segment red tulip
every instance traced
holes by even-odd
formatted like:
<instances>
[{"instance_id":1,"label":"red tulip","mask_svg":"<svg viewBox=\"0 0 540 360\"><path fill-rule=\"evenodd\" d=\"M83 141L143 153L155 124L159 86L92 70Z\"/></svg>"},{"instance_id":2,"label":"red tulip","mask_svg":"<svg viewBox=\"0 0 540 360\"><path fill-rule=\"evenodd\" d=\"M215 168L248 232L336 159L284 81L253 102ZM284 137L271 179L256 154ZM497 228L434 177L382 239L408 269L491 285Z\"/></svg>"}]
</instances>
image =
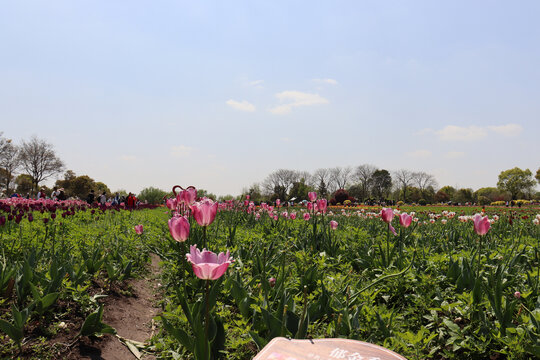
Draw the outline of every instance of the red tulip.
<instances>
[{"instance_id":1,"label":"red tulip","mask_svg":"<svg viewBox=\"0 0 540 360\"><path fill-rule=\"evenodd\" d=\"M201 252L194 244L190 248L190 253L186 255L188 261L192 263L192 267L194 272L197 277L203 280L215 280L221 277L226 271L228 267L234 260L230 257L230 253L228 250L225 254L221 252L219 255L205 249Z\"/></svg>"},{"instance_id":2,"label":"red tulip","mask_svg":"<svg viewBox=\"0 0 540 360\"><path fill-rule=\"evenodd\" d=\"M193 204L191 208L193 212L193 215L195 219L200 226L207 226L211 224L215 219L217 213L218 207L218 203L206 198L202 200Z\"/></svg>"},{"instance_id":3,"label":"red tulip","mask_svg":"<svg viewBox=\"0 0 540 360\"><path fill-rule=\"evenodd\" d=\"M190 226L189 222L186 217L182 216L175 216L168 221L170 233L174 240L179 242L183 242L188 239L190 230Z\"/></svg>"}]
</instances>

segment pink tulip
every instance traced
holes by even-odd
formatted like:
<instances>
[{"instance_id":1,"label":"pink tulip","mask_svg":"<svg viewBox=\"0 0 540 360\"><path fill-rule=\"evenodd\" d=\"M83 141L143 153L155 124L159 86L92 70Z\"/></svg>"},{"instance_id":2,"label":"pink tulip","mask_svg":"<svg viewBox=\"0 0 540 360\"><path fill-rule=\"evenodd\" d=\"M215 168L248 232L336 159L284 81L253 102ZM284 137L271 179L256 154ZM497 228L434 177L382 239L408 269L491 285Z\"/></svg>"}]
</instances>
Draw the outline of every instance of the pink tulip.
<instances>
[{"instance_id":1,"label":"pink tulip","mask_svg":"<svg viewBox=\"0 0 540 360\"><path fill-rule=\"evenodd\" d=\"M183 242L188 239L190 230L190 226L189 222L186 217L182 216L175 216L168 221L170 233L174 240L179 242Z\"/></svg>"},{"instance_id":2,"label":"pink tulip","mask_svg":"<svg viewBox=\"0 0 540 360\"><path fill-rule=\"evenodd\" d=\"M381 217L384 222L389 223L391 222L394 216L394 214L393 209L389 208L383 208L380 213Z\"/></svg>"},{"instance_id":3,"label":"pink tulip","mask_svg":"<svg viewBox=\"0 0 540 360\"><path fill-rule=\"evenodd\" d=\"M215 219L217 213L218 207L218 203L206 198L198 202L195 202L191 207L195 219L200 226L207 226L211 224Z\"/></svg>"},{"instance_id":4,"label":"pink tulip","mask_svg":"<svg viewBox=\"0 0 540 360\"><path fill-rule=\"evenodd\" d=\"M514 293L514 297L517 299L519 299L521 297L521 293L518 291L517 291Z\"/></svg>"},{"instance_id":5,"label":"pink tulip","mask_svg":"<svg viewBox=\"0 0 540 360\"><path fill-rule=\"evenodd\" d=\"M410 226L412 221L412 216L406 213L402 213L399 217L400 225L406 228Z\"/></svg>"},{"instance_id":6,"label":"pink tulip","mask_svg":"<svg viewBox=\"0 0 540 360\"><path fill-rule=\"evenodd\" d=\"M316 201L317 206L317 210L321 212L322 213L326 213L327 205L327 200L325 199L320 199Z\"/></svg>"},{"instance_id":7,"label":"pink tulip","mask_svg":"<svg viewBox=\"0 0 540 360\"><path fill-rule=\"evenodd\" d=\"M290 214L290 218L291 220L295 220L296 218L296 212L294 212Z\"/></svg>"},{"instance_id":8,"label":"pink tulip","mask_svg":"<svg viewBox=\"0 0 540 360\"><path fill-rule=\"evenodd\" d=\"M317 197L317 193L315 192L309 192L308 195L310 201L312 202L316 201Z\"/></svg>"},{"instance_id":9,"label":"pink tulip","mask_svg":"<svg viewBox=\"0 0 540 360\"><path fill-rule=\"evenodd\" d=\"M246 195L246 199L249 200L250 199L250 195Z\"/></svg>"},{"instance_id":10,"label":"pink tulip","mask_svg":"<svg viewBox=\"0 0 540 360\"><path fill-rule=\"evenodd\" d=\"M143 233L143 225L141 224L134 226L134 229L136 233L140 235L141 234Z\"/></svg>"},{"instance_id":11,"label":"pink tulip","mask_svg":"<svg viewBox=\"0 0 540 360\"><path fill-rule=\"evenodd\" d=\"M171 198L166 200L166 205L169 210L175 210L177 206L177 200L173 198Z\"/></svg>"},{"instance_id":12,"label":"pink tulip","mask_svg":"<svg viewBox=\"0 0 540 360\"><path fill-rule=\"evenodd\" d=\"M304 213L303 217L305 221L311 220L310 219L310 214L308 213Z\"/></svg>"},{"instance_id":13,"label":"pink tulip","mask_svg":"<svg viewBox=\"0 0 540 360\"><path fill-rule=\"evenodd\" d=\"M491 225L489 220L487 216L483 217L479 214L476 214L473 221L474 221L474 230L477 234L482 236L486 234L489 230Z\"/></svg>"},{"instance_id":14,"label":"pink tulip","mask_svg":"<svg viewBox=\"0 0 540 360\"><path fill-rule=\"evenodd\" d=\"M280 199L276 199L276 201L275 202L277 207L279 207L281 203Z\"/></svg>"},{"instance_id":15,"label":"pink tulip","mask_svg":"<svg viewBox=\"0 0 540 360\"><path fill-rule=\"evenodd\" d=\"M274 287L276 282L276 278L274 277L272 277L268 279L268 282L270 287Z\"/></svg>"},{"instance_id":16,"label":"pink tulip","mask_svg":"<svg viewBox=\"0 0 540 360\"><path fill-rule=\"evenodd\" d=\"M226 271L228 267L233 261L232 257L230 257L230 253L228 250L225 254L222 252L217 255L214 253L205 249L201 252L194 244L190 248L190 253L185 255L187 259L192 265L193 271L197 277L203 280L215 280L221 277Z\"/></svg>"},{"instance_id":17,"label":"pink tulip","mask_svg":"<svg viewBox=\"0 0 540 360\"><path fill-rule=\"evenodd\" d=\"M310 211L313 209L313 204L312 203L308 203L307 206L307 210Z\"/></svg>"},{"instance_id":18,"label":"pink tulip","mask_svg":"<svg viewBox=\"0 0 540 360\"><path fill-rule=\"evenodd\" d=\"M179 195L182 202L183 201L188 206L194 203L197 197L197 192L195 188L193 187L189 187L188 189L181 191Z\"/></svg>"},{"instance_id":19,"label":"pink tulip","mask_svg":"<svg viewBox=\"0 0 540 360\"><path fill-rule=\"evenodd\" d=\"M338 222L334 220L330 221L330 226L332 230L336 230L338 226Z\"/></svg>"}]
</instances>

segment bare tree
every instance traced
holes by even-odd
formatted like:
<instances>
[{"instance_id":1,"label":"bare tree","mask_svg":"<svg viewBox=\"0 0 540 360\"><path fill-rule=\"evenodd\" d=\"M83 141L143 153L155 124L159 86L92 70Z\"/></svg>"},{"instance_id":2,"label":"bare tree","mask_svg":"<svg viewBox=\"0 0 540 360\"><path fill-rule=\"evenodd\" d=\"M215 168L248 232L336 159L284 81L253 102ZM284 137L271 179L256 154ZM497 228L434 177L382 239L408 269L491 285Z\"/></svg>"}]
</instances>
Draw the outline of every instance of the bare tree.
<instances>
[{"instance_id":1,"label":"bare tree","mask_svg":"<svg viewBox=\"0 0 540 360\"><path fill-rule=\"evenodd\" d=\"M369 191L370 183L372 180L373 174L378 170L374 165L364 164L357 167L354 173L355 180L358 180L362 190L362 201L369 196Z\"/></svg>"},{"instance_id":2,"label":"bare tree","mask_svg":"<svg viewBox=\"0 0 540 360\"><path fill-rule=\"evenodd\" d=\"M299 177L299 173L294 170L283 169L279 169L270 174L264 181L263 184L264 189L267 194L275 194L281 199L286 199L288 193L294 182L298 181Z\"/></svg>"},{"instance_id":3,"label":"bare tree","mask_svg":"<svg viewBox=\"0 0 540 360\"><path fill-rule=\"evenodd\" d=\"M407 188L411 186L413 184L414 180L414 173L408 170L402 169L400 170L399 170L394 173L394 177L396 180L398 185L403 193L403 201L407 202Z\"/></svg>"},{"instance_id":4,"label":"bare tree","mask_svg":"<svg viewBox=\"0 0 540 360\"><path fill-rule=\"evenodd\" d=\"M428 174L424 172L414 172L413 174L414 184L423 192L429 188L433 188L434 189L434 191L437 186L437 182L434 176L430 174Z\"/></svg>"},{"instance_id":5,"label":"bare tree","mask_svg":"<svg viewBox=\"0 0 540 360\"><path fill-rule=\"evenodd\" d=\"M333 182L337 187L337 189L345 189L346 186L350 179L352 171L352 168L349 166L343 168L338 166L330 169L330 176Z\"/></svg>"},{"instance_id":6,"label":"bare tree","mask_svg":"<svg viewBox=\"0 0 540 360\"><path fill-rule=\"evenodd\" d=\"M2 133L0 133L0 183L5 189L7 196L10 192L10 185L14 177L15 172L20 164L19 158L18 156L19 152L19 148L14 144L13 144L11 139L6 139L2 137Z\"/></svg>"},{"instance_id":7,"label":"bare tree","mask_svg":"<svg viewBox=\"0 0 540 360\"><path fill-rule=\"evenodd\" d=\"M37 189L40 182L47 179L56 174L62 172L64 165L62 161L57 157L52 144L46 142L46 141L33 136L28 142L22 141L20 148L19 156L22 167L26 173L33 177L33 190Z\"/></svg>"},{"instance_id":8,"label":"bare tree","mask_svg":"<svg viewBox=\"0 0 540 360\"><path fill-rule=\"evenodd\" d=\"M321 168L314 171L313 175L315 186L320 197L323 198L327 197L331 183L330 171L326 168Z\"/></svg>"}]
</instances>

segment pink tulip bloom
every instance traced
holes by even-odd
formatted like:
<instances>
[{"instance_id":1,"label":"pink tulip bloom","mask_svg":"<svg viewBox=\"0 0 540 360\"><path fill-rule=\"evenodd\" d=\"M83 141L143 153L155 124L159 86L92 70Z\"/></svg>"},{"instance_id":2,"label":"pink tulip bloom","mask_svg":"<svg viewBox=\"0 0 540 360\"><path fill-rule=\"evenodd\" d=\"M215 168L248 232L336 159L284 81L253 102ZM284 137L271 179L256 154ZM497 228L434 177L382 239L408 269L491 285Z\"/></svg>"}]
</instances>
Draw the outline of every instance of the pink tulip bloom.
<instances>
[{"instance_id":1,"label":"pink tulip bloom","mask_svg":"<svg viewBox=\"0 0 540 360\"><path fill-rule=\"evenodd\" d=\"M143 233L143 225L141 224L134 226L134 229L136 233L140 235L141 234Z\"/></svg>"},{"instance_id":2,"label":"pink tulip bloom","mask_svg":"<svg viewBox=\"0 0 540 360\"><path fill-rule=\"evenodd\" d=\"M169 210L175 210L177 206L177 200L173 198L171 198L166 200L166 205Z\"/></svg>"},{"instance_id":3,"label":"pink tulip bloom","mask_svg":"<svg viewBox=\"0 0 540 360\"><path fill-rule=\"evenodd\" d=\"M336 230L338 226L338 222L334 220L330 221L330 226L332 230Z\"/></svg>"},{"instance_id":4,"label":"pink tulip bloom","mask_svg":"<svg viewBox=\"0 0 540 360\"><path fill-rule=\"evenodd\" d=\"M389 223L391 222L394 216L394 213L392 209L390 208L383 208L380 214L383 221Z\"/></svg>"},{"instance_id":5,"label":"pink tulip bloom","mask_svg":"<svg viewBox=\"0 0 540 360\"><path fill-rule=\"evenodd\" d=\"M308 213L304 213L303 217L305 221L311 220L310 219L310 214Z\"/></svg>"},{"instance_id":6,"label":"pink tulip bloom","mask_svg":"<svg viewBox=\"0 0 540 360\"><path fill-rule=\"evenodd\" d=\"M217 255L214 253L205 249L201 252L194 244L190 248L190 253L185 255L187 259L192 265L193 271L197 277L203 280L215 280L221 277L226 271L228 267L233 261L232 257L230 257L230 253L228 250L225 254L222 252Z\"/></svg>"},{"instance_id":7,"label":"pink tulip bloom","mask_svg":"<svg viewBox=\"0 0 540 360\"><path fill-rule=\"evenodd\" d=\"M317 193L315 192L309 192L308 195L310 201L312 202L316 201L317 197Z\"/></svg>"},{"instance_id":8,"label":"pink tulip bloom","mask_svg":"<svg viewBox=\"0 0 540 360\"><path fill-rule=\"evenodd\" d=\"M474 223L474 231L479 235L485 235L489 230L491 225L489 220L487 216L483 217L479 214L476 214L473 221Z\"/></svg>"},{"instance_id":9,"label":"pink tulip bloom","mask_svg":"<svg viewBox=\"0 0 540 360\"><path fill-rule=\"evenodd\" d=\"M327 200L325 199L320 199L316 201L317 206L317 210L321 212L322 213L326 213L327 205Z\"/></svg>"},{"instance_id":10,"label":"pink tulip bloom","mask_svg":"<svg viewBox=\"0 0 540 360\"><path fill-rule=\"evenodd\" d=\"M394 227L389 223L388 225L391 232L395 235L397 235L397 233Z\"/></svg>"},{"instance_id":11,"label":"pink tulip bloom","mask_svg":"<svg viewBox=\"0 0 540 360\"><path fill-rule=\"evenodd\" d=\"M177 201L182 202L188 206L194 203L196 199L197 195L197 190L193 187L189 187L188 189L184 190L181 191L177 196Z\"/></svg>"},{"instance_id":12,"label":"pink tulip bloom","mask_svg":"<svg viewBox=\"0 0 540 360\"><path fill-rule=\"evenodd\" d=\"M517 299L519 299L521 297L521 293L518 291L517 291L514 293L514 297Z\"/></svg>"},{"instance_id":13,"label":"pink tulip bloom","mask_svg":"<svg viewBox=\"0 0 540 360\"><path fill-rule=\"evenodd\" d=\"M277 207L279 207L281 203L280 199L276 199L276 201L275 202Z\"/></svg>"},{"instance_id":14,"label":"pink tulip bloom","mask_svg":"<svg viewBox=\"0 0 540 360\"><path fill-rule=\"evenodd\" d=\"M296 212L294 212L290 214L290 218L291 220L295 220L296 218Z\"/></svg>"},{"instance_id":15,"label":"pink tulip bloom","mask_svg":"<svg viewBox=\"0 0 540 360\"><path fill-rule=\"evenodd\" d=\"M250 199L250 195L246 195L246 199L249 200Z\"/></svg>"},{"instance_id":16,"label":"pink tulip bloom","mask_svg":"<svg viewBox=\"0 0 540 360\"><path fill-rule=\"evenodd\" d=\"M188 239L190 230L190 226L189 222L186 217L182 216L175 216L168 221L170 233L174 240L179 242L183 242Z\"/></svg>"},{"instance_id":17,"label":"pink tulip bloom","mask_svg":"<svg viewBox=\"0 0 540 360\"><path fill-rule=\"evenodd\" d=\"M307 206L307 210L310 211L313 209L313 204L312 203L308 203Z\"/></svg>"},{"instance_id":18,"label":"pink tulip bloom","mask_svg":"<svg viewBox=\"0 0 540 360\"><path fill-rule=\"evenodd\" d=\"M211 224L215 219L217 213L218 207L218 203L213 201L210 199L205 199L194 203L191 207L193 214L195 219L200 226L207 226Z\"/></svg>"},{"instance_id":19,"label":"pink tulip bloom","mask_svg":"<svg viewBox=\"0 0 540 360\"><path fill-rule=\"evenodd\" d=\"M412 221L412 216L406 213L402 213L399 217L400 225L406 228L410 226Z\"/></svg>"}]
</instances>

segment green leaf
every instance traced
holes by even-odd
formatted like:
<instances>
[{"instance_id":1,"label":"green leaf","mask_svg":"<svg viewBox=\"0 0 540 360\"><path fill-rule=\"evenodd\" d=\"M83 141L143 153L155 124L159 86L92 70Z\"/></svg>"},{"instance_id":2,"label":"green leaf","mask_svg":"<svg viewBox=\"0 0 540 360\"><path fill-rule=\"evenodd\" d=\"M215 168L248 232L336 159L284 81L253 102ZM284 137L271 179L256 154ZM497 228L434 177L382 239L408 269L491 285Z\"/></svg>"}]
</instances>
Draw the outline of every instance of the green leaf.
<instances>
[{"instance_id":1,"label":"green leaf","mask_svg":"<svg viewBox=\"0 0 540 360\"><path fill-rule=\"evenodd\" d=\"M161 321L162 319L163 326L167 332L180 342L180 344L191 352L194 352L194 342L192 338L183 330L175 327L163 316L161 316Z\"/></svg>"},{"instance_id":2,"label":"green leaf","mask_svg":"<svg viewBox=\"0 0 540 360\"><path fill-rule=\"evenodd\" d=\"M23 337L23 333L22 329L18 329L10 323L4 320L0 319L0 331L1 331L8 335L12 340L18 344L20 344L21 341Z\"/></svg>"}]
</instances>

